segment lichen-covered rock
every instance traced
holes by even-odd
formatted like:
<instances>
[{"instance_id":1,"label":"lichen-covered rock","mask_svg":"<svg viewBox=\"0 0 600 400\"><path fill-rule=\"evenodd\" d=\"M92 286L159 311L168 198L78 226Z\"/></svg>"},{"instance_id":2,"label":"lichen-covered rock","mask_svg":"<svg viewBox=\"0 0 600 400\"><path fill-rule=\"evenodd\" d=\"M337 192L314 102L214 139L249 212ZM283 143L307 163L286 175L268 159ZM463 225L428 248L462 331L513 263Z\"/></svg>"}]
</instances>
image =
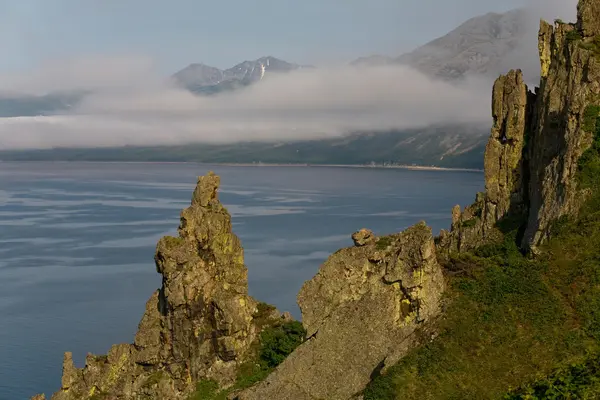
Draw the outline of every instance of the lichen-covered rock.
<instances>
[{"instance_id":1,"label":"lichen-covered rock","mask_svg":"<svg viewBox=\"0 0 600 400\"><path fill-rule=\"evenodd\" d=\"M352 239L356 247L357 246L363 246L375 240L375 236L373 232L370 230L364 228L352 234Z\"/></svg>"},{"instance_id":2,"label":"lichen-covered rock","mask_svg":"<svg viewBox=\"0 0 600 400\"><path fill-rule=\"evenodd\" d=\"M579 0L577 8L577 15L578 19L576 24L577 28L582 34L585 37L593 37L600 34L600 19L597 17L600 16L600 2L597 0Z\"/></svg>"},{"instance_id":3,"label":"lichen-covered rock","mask_svg":"<svg viewBox=\"0 0 600 400\"><path fill-rule=\"evenodd\" d=\"M342 249L330 257L321 267L318 274L303 286L298 296L298 300L308 337L307 341L297 348L265 381L250 389L236 395L242 400L264 400L268 399L311 400L324 399L333 400L350 399L363 389L374 373L394 364L418 342L414 331L439 313L439 301L445 287L441 269L437 261L431 230L423 222L399 234L381 238L366 245Z\"/></svg>"},{"instance_id":4,"label":"lichen-covered rock","mask_svg":"<svg viewBox=\"0 0 600 400\"><path fill-rule=\"evenodd\" d=\"M453 209L453 223L450 231L442 231L438 240L438 247L441 254L472 249L498 236L496 231L497 223L505 218L512 218L520 223L521 247L535 252L538 246L548 239L552 223L563 215L575 215L588 194L579 185L577 177L579 171L578 160L591 145L600 107L600 0L580 0L578 7L578 20L576 24L556 23L554 27L542 20L538 36L541 71L541 82L534 94L527 90L520 71L511 71L497 80L493 89L492 111L494 123L485 154L485 190L482 201L478 201L461 213Z\"/></svg>"},{"instance_id":5,"label":"lichen-covered rock","mask_svg":"<svg viewBox=\"0 0 600 400\"><path fill-rule=\"evenodd\" d=\"M84 368L79 369L74 366L71 353L65 353L61 390L52 396L52 400L75 400L95 398L127 400L132 399L185 399L200 379L214 379L223 386L231 385L236 377L238 365L243 362L265 321L255 321L258 303L247 294L247 272L239 239L232 233L230 216L218 199L219 176L210 173L199 178L190 207L182 211L178 237L163 237L157 245L155 257L157 271L162 275L162 287L149 298L133 344L114 345L105 357L88 354ZM271 311L279 316L278 312L271 307Z\"/></svg>"},{"instance_id":6,"label":"lichen-covered rock","mask_svg":"<svg viewBox=\"0 0 600 400\"><path fill-rule=\"evenodd\" d=\"M600 34L600 0L580 0L578 8L578 24L558 24L554 27L542 21L540 28L539 45L544 72L541 80L535 112L529 151L530 181L528 189L530 204L528 221L524 236L524 246L534 249L547 239L551 222L564 215L572 215L576 213L584 198L577 182L578 160L591 143L593 131L586 131L586 108L600 104L600 62L597 39Z\"/></svg>"},{"instance_id":7,"label":"lichen-covered rock","mask_svg":"<svg viewBox=\"0 0 600 400\"><path fill-rule=\"evenodd\" d=\"M506 75L498 78L493 86L492 107L493 124L484 157L485 192L477 194L475 203L461 211L458 205L452 211L452 225L450 231L443 230L438 240L438 248L442 254L469 251L489 241L497 240L501 235L497 228L497 222L511 214L524 214L527 209L527 185L528 171L524 151L531 122L531 112L536 96L528 90L520 70L512 70Z\"/></svg>"}]
</instances>

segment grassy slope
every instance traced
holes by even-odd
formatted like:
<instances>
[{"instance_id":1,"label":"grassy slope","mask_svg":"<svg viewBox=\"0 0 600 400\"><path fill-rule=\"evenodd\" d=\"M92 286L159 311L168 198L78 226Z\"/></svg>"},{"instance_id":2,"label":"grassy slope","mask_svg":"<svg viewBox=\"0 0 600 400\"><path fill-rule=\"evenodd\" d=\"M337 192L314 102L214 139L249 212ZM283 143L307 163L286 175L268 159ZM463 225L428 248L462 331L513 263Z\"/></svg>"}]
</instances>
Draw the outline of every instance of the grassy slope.
<instances>
[{"instance_id":1,"label":"grassy slope","mask_svg":"<svg viewBox=\"0 0 600 400\"><path fill-rule=\"evenodd\" d=\"M596 141L580 160L578 180L581 186L591 190L591 197L576 218L560 220L553 229L552 238L545 248L542 256L535 260L524 257L515 244L515 231L507 232L503 243L485 246L471 253L453 257L447 266L449 284L448 305L444 318L438 321L439 336L413 352L385 374L374 379L365 392L365 400L383 399L591 399L600 398L599 342L600 338L600 123L596 123Z\"/></svg>"}]
</instances>

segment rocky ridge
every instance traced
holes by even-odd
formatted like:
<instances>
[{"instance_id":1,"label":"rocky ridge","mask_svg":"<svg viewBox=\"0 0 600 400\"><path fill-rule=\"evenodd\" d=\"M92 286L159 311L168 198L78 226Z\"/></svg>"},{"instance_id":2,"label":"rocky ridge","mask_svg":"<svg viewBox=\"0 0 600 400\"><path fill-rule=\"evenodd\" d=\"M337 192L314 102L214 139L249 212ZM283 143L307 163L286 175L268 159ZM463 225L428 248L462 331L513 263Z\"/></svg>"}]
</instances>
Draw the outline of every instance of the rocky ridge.
<instances>
[{"instance_id":1,"label":"rocky ridge","mask_svg":"<svg viewBox=\"0 0 600 400\"><path fill-rule=\"evenodd\" d=\"M411 349L436 335L433 322L441 312L440 302L445 288L442 265L447 257L501 239L506 232L515 232L522 248L534 253L552 232L552 224L561 217L576 214L588 192L578 178L582 156L592 143L600 114L600 0L580 0L577 23L569 24L557 20L553 26L541 21L539 40L542 79L539 87L532 92L526 87L521 70L512 70L494 83L492 105L493 125L485 153L485 192L477 194L475 203L462 210L458 205L452 211L452 227L435 238L423 222L397 234L379 238L366 228L352 235L355 246L337 251L321 267L317 276L305 283L297 297L308 338L263 381L247 389L229 393L229 399L348 400L358 398L369 380L403 357ZM217 199L219 178L212 173L199 179L190 208L183 210L178 238L164 238L157 244L156 267L163 276L163 287L150 298L134 344L113 346L107 356L89 356L83 369L74 368L70 353L64 357L62 388L52 399L89 399L100 394L109 399L183 399L192 392L194 381L213 379L223 388L231 385L241 362L250 357L261 327L256 320L257 302L248 296L242 245L231 231L230 216ZM282 319L277 312L270 318L274 321Z\"/></svg>"}]
</instances>

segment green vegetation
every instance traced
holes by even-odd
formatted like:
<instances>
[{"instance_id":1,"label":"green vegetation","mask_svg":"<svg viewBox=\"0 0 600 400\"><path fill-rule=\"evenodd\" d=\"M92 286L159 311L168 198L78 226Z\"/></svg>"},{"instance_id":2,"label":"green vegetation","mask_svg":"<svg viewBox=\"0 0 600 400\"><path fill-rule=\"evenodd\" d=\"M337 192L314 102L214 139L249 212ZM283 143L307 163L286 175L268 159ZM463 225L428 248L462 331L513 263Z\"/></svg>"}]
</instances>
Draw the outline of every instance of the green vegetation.
<instances>
[{"instance_id":1,"label":"green vegetation","mask_svg":"<svg viewBox=\"0 0 600 400\"><path fill-rule=\"evenodd\" d=\"M580 32L576 29L570 31L568 31L565 36L568 43L572 43L573 42L582 40L583 38Z\"/></svg>"},{"instance_id":2,"label":"green vegetation","mask_svg":"<svg viewBox=\"0 0 600 400\"><path fill-rule=\"evenodd\" d=\"M596 356L590 356L585 361L572 364L559 370L550 376L518 390L506 395L504 400L526 400L549 399L592 399L597 398L600 391L600 357Z\"/></svg>"},{"instance_id":3,"label":"green vegetation","mask_svg":"<svg viewBox=\"0 0 600 400\"><path fill-rule=\"evenodd\" d=\"M391 236L389 236L379 237L376 243L376 249L379 250L384 250L388 248L392 243L393 240Z\"/></svg>"},{"instance_id":4,"label":"green vegetation","mask_svg":"<svg viewBox=\"0 0 600 400\"><path fill-rule=\"evenodd\" d=\"M583 130L594 134L592 145L583 153L578 162L578 180L581 187L585 189L593 189L597 191L600 179L600 106L595 105L591 105L585 108L583 119Z\"/></svg>"},{"instance_id":5,"label":"green vegetation","mask_svg":"<svg viewBox=\"0 0 600 400\"><path fill-rule=\"evenodd\" d=\"M275 307L269 304L260 301L257 305L257 311L253 315L253 322L257 329L261 329L268 324L273 322L273 313L276 309Z\"/></svg>"},{"instance_id":6,"label":"green vegetation","mask_svg":"<svg viewBox=\"0 0 600 400\"><path fill-rule=\"evenodd\" d=\"M235 384L230 388L223 390L219 390L218 384L211 380L201 380L197 385L196 390L189 399L192 400L226 400L229 394L238 390L245 389L266 378L271 371L278 365L298 346L305 340L306 332L300 322L296 321L292 321L265 328L260 335L260 339L256 347L256 356L240 366L238 376ZM271 306L262 303L259 307L265 314Z\"/></svg>"},{"instance_id":7,"label":"green vegetation","mask_svg":"<svg viewBox=\"0 0 600 400\"><path fill-rule=\"evenodd\" d=\"M424 344L383 374L375 377L365 391L365 400L420 399L579 399L600 397L599 342L600 334L600 197L595 191L576 220L564 218L553 228L553 235L540 257L535 260L523 255L516 244L518 220L507 219L502 228L506 233L503 243L485 245L470 253L452 256L445 267L449 272L446 317L436 322L439 335L432 341L423 339Z\"/></svg>"},{"instance_id":8,"label":"green vegetation","mask_svg":"<svg viewBox=\"0 0 600 400\"><path fill-rule=\"evenodd\" d=\"M582 127L585 132L596 132L597 120L600 114L600 106L596 105L590 105L585 108L583 116L583 123Z\"/></svg>"}]
</instances>

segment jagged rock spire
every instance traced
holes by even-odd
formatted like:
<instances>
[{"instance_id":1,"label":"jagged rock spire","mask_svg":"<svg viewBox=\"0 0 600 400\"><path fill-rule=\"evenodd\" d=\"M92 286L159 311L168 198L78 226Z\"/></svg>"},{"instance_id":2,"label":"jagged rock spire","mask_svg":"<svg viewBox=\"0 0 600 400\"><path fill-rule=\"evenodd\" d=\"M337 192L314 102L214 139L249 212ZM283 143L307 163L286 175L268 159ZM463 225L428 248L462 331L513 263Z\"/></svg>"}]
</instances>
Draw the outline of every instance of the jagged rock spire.
<instances>
[{"instance_id":1,"label":"jagged rock spire","mask_svg":"<svg viewBox=\"0 0 600 400\"><path fill-rule=\"evenodd\" d=\"M211 172L199 178L189 207L182 211L178 237L164 237L158 242L155 257L157 271L162 275L162 287L149 298L133 344L114 345L106 356L87 355L85 368L79 369L74 366L71 353L65 353L61 389L53 396L53 400L78 400L96 395L123 400L144 398L179 399L186 397L198 380L205 378L213 379L224 385L231 384L236 377L238 365L248 353L251 345L256 340L258 331L252 318L257 309L257 302L248 295L247 272L239 239L232 231L230 215L218 200L219 177Z\"/></svg>"}]
</instances>

